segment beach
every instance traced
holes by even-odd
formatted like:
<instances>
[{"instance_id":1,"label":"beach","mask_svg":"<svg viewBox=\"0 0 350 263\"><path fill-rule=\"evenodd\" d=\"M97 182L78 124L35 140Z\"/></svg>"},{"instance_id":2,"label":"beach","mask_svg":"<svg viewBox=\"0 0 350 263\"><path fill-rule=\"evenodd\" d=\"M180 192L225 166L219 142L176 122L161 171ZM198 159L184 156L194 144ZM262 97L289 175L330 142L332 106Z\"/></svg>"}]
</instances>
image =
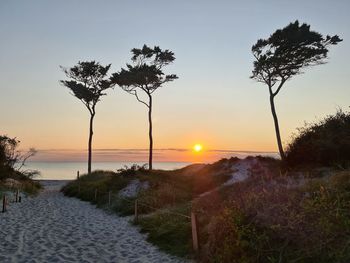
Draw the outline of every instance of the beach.
<instances>
[{"instance_id":1,"label":"beach","mask_svg":"<svg viewBox=\"0 0 350 263\"><path fill-rule=\"evenodd\" d=\"M0 262L136 262L183 262L183 260L173 257L162 252L146 241L146 236L140 233L136 227L130 224L130 218L120 217L115 214L110 214L103 210L97 208L89 203L73 198L66 197L58 191L67 181L42 181L44 189L38 196L34 197L23 198L21 203L10 204L7 212L0 214L0 239L2 244L0 248Z\"/></svg>"}]
</instances>

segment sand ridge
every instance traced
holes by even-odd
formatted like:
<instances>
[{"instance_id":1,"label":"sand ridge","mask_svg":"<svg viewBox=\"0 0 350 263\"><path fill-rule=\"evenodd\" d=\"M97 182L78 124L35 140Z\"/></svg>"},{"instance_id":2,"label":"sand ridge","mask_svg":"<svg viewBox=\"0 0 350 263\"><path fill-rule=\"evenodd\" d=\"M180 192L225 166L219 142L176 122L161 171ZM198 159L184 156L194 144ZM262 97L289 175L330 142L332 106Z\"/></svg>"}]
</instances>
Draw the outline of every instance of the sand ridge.
<instances>
[{"instance_id":1,"label":"sand ridge","mask_svg":"<svg viewBox=\"0 0 350 263\"><path fill-rule=\"evenodd\" d=\"M114 214L109 214L86 202L73 198L66 197L58 191L64 182L56 181L44 181L45 189L37 197L24 199L22 203L12 204L6 213L0 215L0 262L133 262L183 262L183 260L170 256L160 251L145 240L145 235L139 233L137 229L129 223L127 218L119 217Z\"/></svg>"}]
</instances>

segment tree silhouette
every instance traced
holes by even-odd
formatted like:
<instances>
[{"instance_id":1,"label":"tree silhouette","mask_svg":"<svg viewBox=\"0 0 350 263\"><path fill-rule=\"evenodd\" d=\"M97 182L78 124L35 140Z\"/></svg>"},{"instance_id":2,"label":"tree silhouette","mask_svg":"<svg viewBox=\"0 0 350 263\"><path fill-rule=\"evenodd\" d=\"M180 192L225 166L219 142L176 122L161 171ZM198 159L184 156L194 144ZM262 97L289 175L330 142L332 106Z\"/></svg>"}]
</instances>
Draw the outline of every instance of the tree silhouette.
<instances>
[{"instance_id":1,"label":"tree silhouette","mask_svg":"<svg viewBox=\"0 0 350 263\"><path fill-rule=\"evenodd\" d=\"M26 165L26 161L30 158L35 155L37 151L33 148L30 148L28 152L24 153L24 152L18 149L20 142L17 138L11 138L6 135L0 135L0 179L3 179L13 174L20 174L30 178L40 174L40 172L35 170L27 169L23 169Z\"/></svg>"},{"instance_id":2,"label":"tree silhouette","mask_svg":"<svg viewBox=\"0 0 350 263\"><path fill-rule=\"evenodd\" d=\"M274 102L274 98L280 91L285 82L294 76L302 73L302 69L308 67L326 63L326 59L328 54L328 46L337 44L342 41L337 35L323 37L320 33L310 30L310 26L306 24L299 25L299 21L295 21L284 28L276 31L267 39L260 39L252 47L252 52L255 58L254 67L251 78L268 86L270 98L270 104L274 122L279 152L282 160L286 160L281 140L279 125Z\"/></svg>"},{"instance_id":3,"label":"tree silhouette","mask_svg":"<svg viewBox=\"0 0 350 263\"><path fill-rule=\"evenodd\" d=\"M131 50L133 56L131 59L133 64L127 64L127 69L122 68L119 72L112 74L111 81L119 86L127 92L135 96L138 101L145 105L148 109L149 133L149 170L152 170L153 146L152 123L152 109L153 101L152 94L165 83L177 79L177 76L173 74L169 75L165 75L163 72L163 67L171 63L175 60L174 53L168 50L162 50L156 45L153 49L145 45L140 49L135 48ZM144 100L138 95L138 90L142 91L146 96L146 100Z\"/></svg>"},{"instance_id":4,"label":"tree silhouette","mask_svg":"<svg viewBox=\"0 0 350 263\"><path fill-rule=\"evenodd\" d=\"M113 85L107 77L107 72L109 71L111 64L104 66L100 65L98 62L92 61L85 62L79 62L73 67L68 69L61 67L67 77L72 80L61 80L60 83L69 88L73 95L81 101L85 105L88 110L90 114L89 129L88 152L88 173L91 173L92 149L93 125L94 118L96 113L96 105L102 96L107 94L103 92Z\"/></svg>"}]
</instances>

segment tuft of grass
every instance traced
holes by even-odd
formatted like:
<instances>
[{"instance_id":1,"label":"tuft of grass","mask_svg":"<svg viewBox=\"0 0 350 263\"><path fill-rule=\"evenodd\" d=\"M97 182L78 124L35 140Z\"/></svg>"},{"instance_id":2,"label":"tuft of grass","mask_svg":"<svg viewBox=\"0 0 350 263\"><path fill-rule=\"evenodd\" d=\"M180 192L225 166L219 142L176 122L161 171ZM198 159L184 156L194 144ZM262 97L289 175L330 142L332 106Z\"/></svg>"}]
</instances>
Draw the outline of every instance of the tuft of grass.
<instances>
[{"instance_id":1,"label":"tuft of grass","mask_svg":"<svg viewBox=\"0 0 350 263\"><path fill-rule=\"evenodd\" d=\"M27 194L32 196L37 195L42 188L42 186L39 182L28 178L23 178L25 179L17 180L17 181L19 185L18 187L10 187L6 186L4 182L0 181L0 193L2 197L3 192L10 191L16 191L17 189L21 192L23 192Z\"/></svg>"},{"instance_id":2,"label":"tuft of grass","mask_svg":"<svg viewBox=\"0 0 350 263\"><path fill-rule=\"evenodd\" d=\"M192 249L191 230L191 223L189 218L183 217L177 214L188 214L190 209L186 206L182 205L182 206L173 207L169 209L160 210L149 215L141 217L138 223L143 233L148 233L147 240L157 246L162 250L170 254L181 257L190 257L193 253Z\"/></svg>"},{"instance_id":3,"label":"tuft of grass","mask_svg":"<svg viewBox=\"0 0 350 263\"><path fill-rule=\"evenodd\" d=\"M65 185L61 190L65 195L78 198L85 201L89 201L96 204L100 202L100 205L104 200L110 190L114 194L118 193L122 188L126 187L129 182L130 182L131 178L120 176L116 173L109 171L101 171L97 170L92 172L91 174L87 174L83 175L77 180L72 181ZM96 188L98 192L97 199L95 201L95 192Z\"/></svg>"}]
</instances>

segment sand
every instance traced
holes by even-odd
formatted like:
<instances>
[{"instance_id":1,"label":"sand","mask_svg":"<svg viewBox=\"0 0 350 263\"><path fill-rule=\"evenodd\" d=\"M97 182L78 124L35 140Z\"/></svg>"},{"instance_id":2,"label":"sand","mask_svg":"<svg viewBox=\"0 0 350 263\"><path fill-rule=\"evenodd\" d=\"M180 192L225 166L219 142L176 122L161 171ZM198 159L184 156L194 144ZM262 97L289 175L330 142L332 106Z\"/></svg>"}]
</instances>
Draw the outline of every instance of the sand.
<instances>
[{"instance_id":1,"label":"sand","mask_svg":"<svg viewBox=\"0 0 350 263\"><path fill-rule=\"evenodd\" d=\"M165 254L146 241L146 236L139 233L137 228L131 225L127 218L119 217L114 214L110 214L86 202L73 198L66 197L58 191L65 182L59 181L44 181L45 189L35 198L26 198L20 203L9 205L7 213L0 213L0 262L129 262L183 262L183 260Z\"/></svg>"},{"instance_id":2,"label":"sand","mask_svg":"<svg viewBox=\"0 0 350 263\"><path fill-rule=\"evenodd\" d=\"M238 161L232 165L233 166L228 167L231 172L231 178L221 185L213 189L203 193L199 195L199 198L202 197L206 196L223 188L232 184L243 181L249 178L250 174L250 170L251 170L253 166L257 164L257 160L255 159L244 159ZM227 167L224 168L227 169Z\"/></svg>"}]
</instances>

